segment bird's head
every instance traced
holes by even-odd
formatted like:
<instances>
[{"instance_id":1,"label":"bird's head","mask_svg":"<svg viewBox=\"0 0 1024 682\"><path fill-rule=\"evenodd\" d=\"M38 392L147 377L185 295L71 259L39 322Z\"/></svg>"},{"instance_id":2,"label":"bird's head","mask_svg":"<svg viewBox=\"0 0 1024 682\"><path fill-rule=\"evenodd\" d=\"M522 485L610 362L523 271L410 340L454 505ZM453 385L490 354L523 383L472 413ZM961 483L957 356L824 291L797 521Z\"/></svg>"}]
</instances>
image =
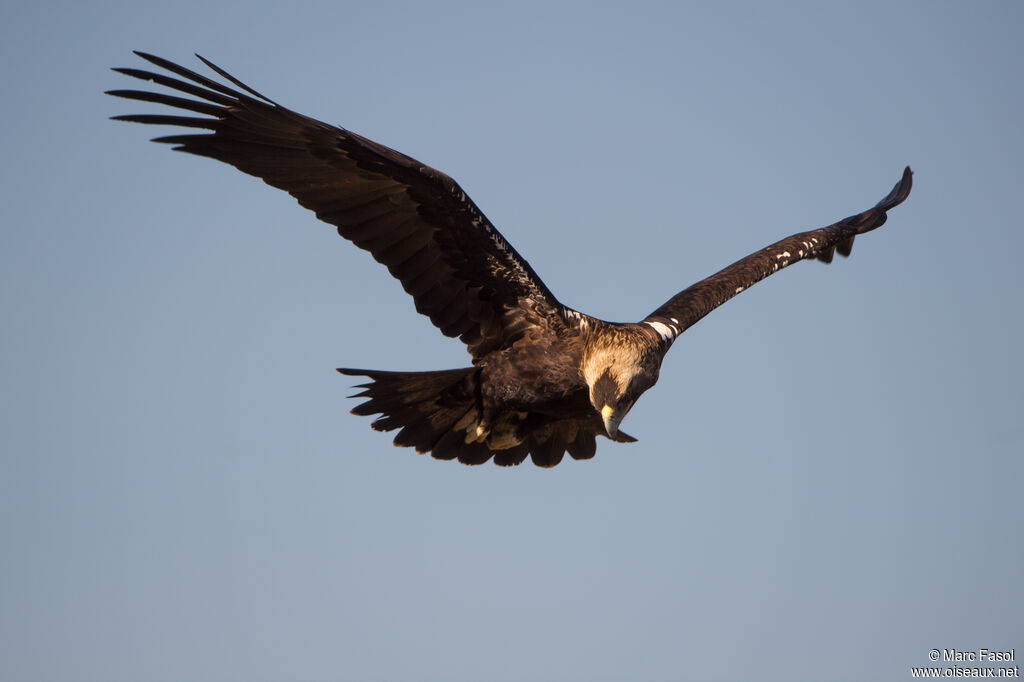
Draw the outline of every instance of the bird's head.
<instances>
[{"instance_id":1,"label":"bird's head","mask_svg":"<svg viewBox=\"0 0 1024 682\"><path fill-rule=\"evenodd\" d=\"M626 344L612 346L592 353L585 359L583 370L584 377L588 385L591 404L601 417L608 437L617 439L619 425L639 397L657 381L661 362L661 354L645 348L637 348Z\"/></svg>"}]
</instances>

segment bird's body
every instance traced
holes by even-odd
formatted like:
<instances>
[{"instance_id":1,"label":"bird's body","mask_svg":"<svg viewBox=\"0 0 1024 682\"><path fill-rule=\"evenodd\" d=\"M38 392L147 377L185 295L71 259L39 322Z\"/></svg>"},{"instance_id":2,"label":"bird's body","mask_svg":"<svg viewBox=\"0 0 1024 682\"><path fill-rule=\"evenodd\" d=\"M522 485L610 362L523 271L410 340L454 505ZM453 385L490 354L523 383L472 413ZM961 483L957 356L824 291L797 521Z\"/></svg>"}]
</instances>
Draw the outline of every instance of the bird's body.
<instances>
[{"instance_id":1,"label":"bird's body","mask_svg":"<svg viewBox=\"0 0 1024 682\"><path fill-rule=\"evenodd\" d=\"M358 396L369 398L352 412L379 416L372 425L378 431L400 430L393 442L439 458L478 464L492 459L500 465L519 464L529 456L539 466L554 466L568 453L578 460L594 456L597 435L623 442L635 441L617 428L638 397L656 382L663 357L676 337L714 308L785 266L810 257L830 263L835 251L848 256L855 236L883 225L888 210L904 201L912 186L909 167L890 194L871 209L827 227L793 235L744 258L676 295L638 323L609 323L563 306L451 177L350 131L294 113L257 93L212 64L204 62L241 90L236 90L160 58L138 52L145 59L186 80L137 69L115 69L126 75L157 83L199 99L135 90L110 91L116 96L168 105L204 116L132 115L114 118L150 124L174 125L208 132L158 138L180 150L221 160L284 190L388 268L414 300L416 307L446 335L461 338L472 356L472 366L453 370L410 372L340 369L343 374L369 377Z\"/></svg>"}]
</instances>

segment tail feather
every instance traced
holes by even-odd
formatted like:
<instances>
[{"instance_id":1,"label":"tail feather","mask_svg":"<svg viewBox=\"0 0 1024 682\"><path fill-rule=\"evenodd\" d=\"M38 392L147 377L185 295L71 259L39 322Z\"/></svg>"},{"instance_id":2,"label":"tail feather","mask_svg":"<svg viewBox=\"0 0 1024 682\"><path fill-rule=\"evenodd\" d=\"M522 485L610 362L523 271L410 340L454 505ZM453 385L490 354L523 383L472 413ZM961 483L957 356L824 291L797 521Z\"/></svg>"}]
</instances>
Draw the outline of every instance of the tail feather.
<instances>
[{"instance_id":1,"label":"tail feather","mask_svg":"<svg viewBox=\"0 0 1024 682\"><path fill-rule=\"evenodd\" d=\"M564 440L560 439L557 434L553 433L543 440L537 440L530 448L530 452L531 458L535 465L546 468L553 467L560 463L563 458L567 445Z\"/></svg>"},{"instance_id":2,"label":"tail feather","mask_svg":"<svg viewBox=\"0 0 1024 682\"><path fill-rule=\"evenodd\" d=\"M434 445L431 453L434 458L445 460L452 460L458 458L459 454L465 447L464 439L457 431L449 431L440 438Z\"/></svg>"},{"instance_id":3,"label":"tail feather","mask_svg":"<svg viewBox=\"0 0 1024 682\"><path fill-rule=\"evenodd\" d=\"M499 451L494 454L494 459L496 465L503 466L516 466L522 463L529 456L530 450L529 442L525 442L515 447Z\"/></svg>"}]
</instances>

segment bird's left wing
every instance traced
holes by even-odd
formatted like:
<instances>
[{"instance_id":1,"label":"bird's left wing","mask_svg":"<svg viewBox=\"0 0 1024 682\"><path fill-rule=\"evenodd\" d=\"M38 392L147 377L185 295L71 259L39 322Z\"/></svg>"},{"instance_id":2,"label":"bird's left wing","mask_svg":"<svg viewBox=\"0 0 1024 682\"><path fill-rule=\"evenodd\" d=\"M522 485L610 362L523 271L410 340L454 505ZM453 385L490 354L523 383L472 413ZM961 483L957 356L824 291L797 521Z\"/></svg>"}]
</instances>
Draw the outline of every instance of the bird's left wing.
<instances>
[{"instance_id":1,"label":"bird's left wing","mask_svg":"<svg viewBox=\"0 0 1024 682\"><path fill-rule=\"evenodd\" d=\"M907 166L900 180L888 195L872 208L827 227L792 235L746 257L682 291L645 318L642 323L654 329L665 343L670 343L680 334L723 303L775 272L801 260L814 258L830 264L836 251L844 257L849 255L855 236L873 230L885 223L888 211L903 202L909 194L912 186L912 172Z\"/></svg>"},{"instance_id":2,"label":"bird's left wing","mask_svg":"<svg viewBox=\"0 0 1024 682\"><path fill-rule=\"evenodd\" d=\"M413 298L417 310L428 317L444 334L462 339L475 357L510 341L527 327L572 324L576 318L563 308L528 264L500 234L454 180L431 167L343 128L332 126L294 112L273 102L201 57L208 66L236 86L237 90L154 55L135 53L176 76L124 67L115 71L178 91L192 97L137 90L112 90L107 94L184 109L188 115L150 114L115 116L117 120L199 129L205 132L159 137L155 141L175 144L175 149L218 159L285 191L387 267Z\"/></svg>"}]
</instances>

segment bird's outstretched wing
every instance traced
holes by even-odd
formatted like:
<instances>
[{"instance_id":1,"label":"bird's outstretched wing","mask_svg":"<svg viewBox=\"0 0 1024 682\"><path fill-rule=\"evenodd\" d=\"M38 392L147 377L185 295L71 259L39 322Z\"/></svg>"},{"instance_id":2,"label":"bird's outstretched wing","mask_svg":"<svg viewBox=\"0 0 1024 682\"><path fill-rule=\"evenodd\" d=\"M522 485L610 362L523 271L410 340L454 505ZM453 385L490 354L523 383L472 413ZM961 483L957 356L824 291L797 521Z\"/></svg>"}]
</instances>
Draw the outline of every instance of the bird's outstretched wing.
<instances>
[{"instance_id":1,"label":"bird's outstretched wing","mask_svg":"<svg viewBox=\"0 0 1024 682\"><path fill-rule=\"evenodd\" d=\"M453 179L411 158L350 131L314 120L278 105L203 58L204 63L239 89L234 89L164 59L140 52L135 54L180 78L133 68L117 68L118 73L155 83L191 97L137 90L111 90L108 95L171 106L190 115L149 114L114 116L116 120L198 129L204 132L158 137L154 141L174 144L174 149L218 159L289 193L320 219L337 227L339 234L364 249L389 269L415 301L416 310L427 316L446 335L462 339L475 357L507 343L530 325L562 325L573 321L525 260L507 242Z\"/></svg>"},{"instance_id":2,"label":"bird's outstretched wing","mask_svg":"<svg viewBox=\"0 0 1024 682\"><path fill-rule=\"evenodd\" d=\"M912 172L907 166L900 180L889 194L872 208L827 227L793 235L751 254L677 294L641 321L658 331L664 342L668 343L713 310L741 292L777 271L801 260L814 258L830 264L836 251L844 257L849 255L856 235L871 231L885 223L888 211L903 202L912 190Z\"/></svg>"}]
</instances>

